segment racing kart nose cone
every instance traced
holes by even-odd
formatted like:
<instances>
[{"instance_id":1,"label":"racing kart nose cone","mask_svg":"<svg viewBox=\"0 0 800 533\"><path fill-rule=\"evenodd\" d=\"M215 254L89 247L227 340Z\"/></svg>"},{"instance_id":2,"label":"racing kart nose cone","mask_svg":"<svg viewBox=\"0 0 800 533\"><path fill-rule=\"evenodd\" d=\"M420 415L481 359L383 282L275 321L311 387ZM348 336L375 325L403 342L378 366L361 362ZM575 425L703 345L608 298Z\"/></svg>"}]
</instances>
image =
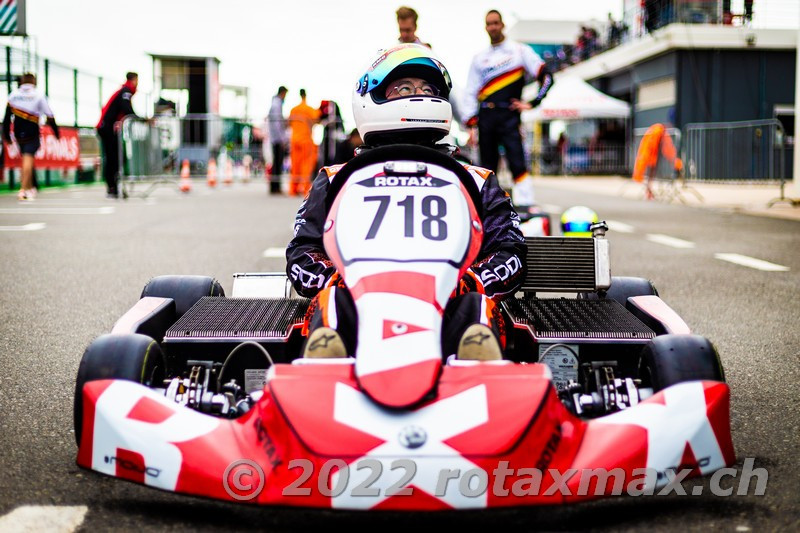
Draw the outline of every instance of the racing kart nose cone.
<instances>
[{"instance_id":1,"label":"racing kart nose cone","mask_svg":"<svg viewBox=\"0 0 800 533\"><path fill-rule=\"evenodd\" d=\"M398 435L400 444L406 448L413 449L418 448L425 444L427 438L427 434L424 429L418 426L412 426L407 426L402 429Z\"/></svg>"}]
</instances>

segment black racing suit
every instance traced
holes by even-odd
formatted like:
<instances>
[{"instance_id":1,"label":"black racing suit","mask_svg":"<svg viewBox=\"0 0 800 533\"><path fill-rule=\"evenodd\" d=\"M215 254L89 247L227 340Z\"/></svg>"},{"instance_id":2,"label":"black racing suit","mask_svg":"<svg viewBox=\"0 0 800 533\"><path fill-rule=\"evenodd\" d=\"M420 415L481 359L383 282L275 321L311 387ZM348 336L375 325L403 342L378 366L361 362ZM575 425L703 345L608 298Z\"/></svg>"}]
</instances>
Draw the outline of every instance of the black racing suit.
<instances>
[{"instance_id":1,"label":"black racing suit","mask_svg":"<svg viewBox=\"0 0 800 533\"><path fill-rule=\"evenodd\" d=\"M102 111L100 120L97 125L96 129L101 140L103 153L103 174L107 187L107 194L114 196L118 196L119 150L119 133L117 123L129 115L137 116L133 110L131 99L136 90L127 82L108 100Z\"/></svg>"},{"instance_id":2,"label":"black racing suit","mask_svg":"<svg viewBox=\"0 0 800 533\"><path fill-rule=\"evenodd\" d=\"M453 353L462 333L470 324L480 321L470 317L475 309L480 310L480 295L485 295L495 303L517 291L525 278L525 256L527 249L519 225L519 216L513 208L509 196L500 186L494 173L486 169L464 164L479 189L482 203L483 242L477 259L462 278L451 302L464 296L467 301L461 306L449 305L445 312L445 323L443 329L443 346L445 355ZM338 282L335 268L325 252L323 242L323 228L326 218L326 197L332 182L343 165L321 168L314 181L310 191L298 210L294 228L295 235L286 249L287 273L296 291L305 297L315 297L324 288ZM336 305L346 312L338 312L339 322L338 330L348 348L353 351L356 325L354 307L345 291L337 291ZM490 323L504 345L503 328L498 315L496 323ZM311 329L320 324L311 319ZM449 318L453 318L450 326L446 323Z\"/></svg>"}]
</instances>

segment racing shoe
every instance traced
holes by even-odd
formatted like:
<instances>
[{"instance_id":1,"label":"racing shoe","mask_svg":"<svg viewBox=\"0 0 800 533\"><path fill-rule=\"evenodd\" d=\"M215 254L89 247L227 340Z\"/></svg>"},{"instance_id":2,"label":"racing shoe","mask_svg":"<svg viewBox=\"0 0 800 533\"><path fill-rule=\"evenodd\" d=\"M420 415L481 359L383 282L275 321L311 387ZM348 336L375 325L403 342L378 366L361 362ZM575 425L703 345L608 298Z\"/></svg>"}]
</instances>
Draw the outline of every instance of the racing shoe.
<instances>
[{"instance_id":1,"label":"racing shoe","mask_svg":"<svg viewBox=\"0 0 800 533\"><path fill-rule=\"evenodd\" d=\"M527 175L515 183L512 189L512 203L516 206L532 206L535 202L534 187L533 178L529 175Z\"/></svg>"},{"instance_id":2,"label":"racing shoe","mask_svg":"<svg viewBox=\"0 0 800 533\"><path fill-rule=\"evenodd\" d=\"M328 327L319 327L310 334L304 350L303 358L342 358L347 357L347 352L345 346L341 337L337 331Z\"/></svg>"},{"instance_id":3,"label":"racing shoe","mask_svg":"<svg viewBox=\"0 0 800 533\"><path fill-rule=\"evenodd\" d=\"M488 361L501 360L503 355L498 341L492 330L487 326L483 324L472 324L464 332L459 342L457 350L457 359L462 360Z\"/></svg>"}]
</instances>

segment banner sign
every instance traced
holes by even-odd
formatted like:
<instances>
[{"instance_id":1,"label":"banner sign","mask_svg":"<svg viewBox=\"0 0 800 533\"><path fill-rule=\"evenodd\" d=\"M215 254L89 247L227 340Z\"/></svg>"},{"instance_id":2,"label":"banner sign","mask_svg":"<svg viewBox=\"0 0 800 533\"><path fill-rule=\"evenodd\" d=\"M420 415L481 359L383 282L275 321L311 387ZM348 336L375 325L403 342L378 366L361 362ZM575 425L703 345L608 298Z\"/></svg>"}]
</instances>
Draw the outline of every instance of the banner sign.
<instances>
[{"instance_id":1,"label":"banner sign","mask_svg":"<svg viewBox=\"0 0 800 533\"><path fill-rule=\"evenodd\" d=\"M26 35L25 12L25 0L0 0L0 35L13 35L22 36Z\"/></svg>"},{"instance_id":2,"label":"banner sign","mask_svg":"<svg viewBox=\"0 0 800 533\"><path fill-rule=\"evenodd\" d=\"M49 126L41 126L40 131L40 147L35 156L35 168L39 169L52 168L78 168L80 164L80 147L77 128L59 127L60 139L56 138ZM21 164L20 150L16 142L9 143L3 142L3 146L5 154L4 163L5 168L19 168Z\"/></svg>"}]
</instances>

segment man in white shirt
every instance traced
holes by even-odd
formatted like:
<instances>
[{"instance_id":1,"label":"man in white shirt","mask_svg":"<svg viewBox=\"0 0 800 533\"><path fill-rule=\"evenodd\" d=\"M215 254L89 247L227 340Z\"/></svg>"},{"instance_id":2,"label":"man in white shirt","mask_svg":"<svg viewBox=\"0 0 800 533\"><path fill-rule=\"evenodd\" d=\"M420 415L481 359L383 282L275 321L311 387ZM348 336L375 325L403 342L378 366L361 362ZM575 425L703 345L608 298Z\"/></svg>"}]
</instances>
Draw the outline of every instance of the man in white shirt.
<instances>
[{"instance_id":1,"label":"man in white shirt","mask_svg":"<svg viewBox=\"0 0 800 533\"><path fill-rule=\"evenodd\" d=\"M477 127L481 166L497 171L499 160L499 145L503 146L507 162L515 183L512 193L512 200L516 206L529 206L535 203L532 178L527 171L520 130L520 112L537 107L553 84L553 79L544 62L529 46L506 39L503 33L504 25L499 11L492 10L487 13L485 22L491 45L473 58L467 82L467 94L462 115L466 121L466 127ZM536 97L529 102L521 101L523 87L534 80L539 81L540 89Z\"/></svg>"},{"instance_id":2,"label":"man in white shirt","mask_svg":"<svg viewBox=\"0 0 800 533\"><path fill-rule=\"evenodd\" d=\"M13 122L14 137L21 153L21 182L18 200L35 200L37 190L34 186L34 157L40 146L40 119L43 115L51 127L55 136L59 139L59 129L55 122L53 113L45 97L36 90L36 76L31 73L24 73L21 78L19 87L9 95L3 125L3 138L11 144L11 123Z\"/></svg>"}]
</instances>

